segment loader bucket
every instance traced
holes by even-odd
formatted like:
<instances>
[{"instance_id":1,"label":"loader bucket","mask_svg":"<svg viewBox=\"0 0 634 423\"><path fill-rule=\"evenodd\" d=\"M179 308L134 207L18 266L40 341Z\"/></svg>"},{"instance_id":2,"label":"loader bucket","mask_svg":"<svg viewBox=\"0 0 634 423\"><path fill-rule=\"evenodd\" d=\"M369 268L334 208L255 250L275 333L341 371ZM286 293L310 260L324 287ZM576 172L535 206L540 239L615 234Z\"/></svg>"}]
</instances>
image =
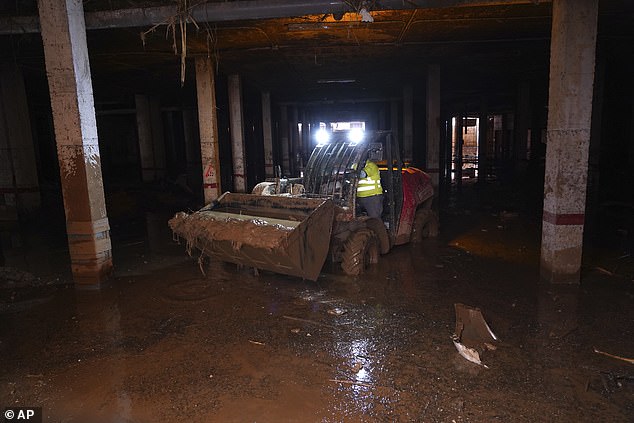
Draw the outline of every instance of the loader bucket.
<instances>
[{"instance_id":1,"label":"loader bucket","mask_svg":"<svg viewBox=\"0 0 634 423\"><path fill-rule=\"evenodd\" d=\"M191 247L197 247L205 255L219 260L304 278L315 281L318 277L328 252L334 213L334 204L329 199L303 198L283 196L265 196L249 194L225 193L215 202L194 213L178 213L169 221L169 225L175 234L187 240L187 249L191 253Z\"/></svg>"}]
</instances>

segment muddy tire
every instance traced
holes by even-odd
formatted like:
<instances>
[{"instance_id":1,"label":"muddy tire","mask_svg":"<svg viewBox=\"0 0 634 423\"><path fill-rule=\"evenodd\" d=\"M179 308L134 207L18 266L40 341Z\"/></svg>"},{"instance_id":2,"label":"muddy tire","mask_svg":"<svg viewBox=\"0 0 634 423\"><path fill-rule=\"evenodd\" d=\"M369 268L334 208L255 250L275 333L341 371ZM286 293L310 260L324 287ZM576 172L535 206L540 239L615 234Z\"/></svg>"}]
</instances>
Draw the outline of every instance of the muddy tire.
<instances>
[{"instance_id":1,"label":"muddy tire","mask_svg":"<svg viewBox=\"0 0 634 423\"><path fill-rule=\"evenodd\" d=\"M413 225L412 224L411 242L420 242L424 239L430 237L436 237L438 234L438 219L436 213L430 209L418 209L415 215Z\"/></svg>"},{"instance_id":2,"label":"muddy tire","mask_svg":"<svg viewBox=\"0 0 634 423\"><path fill-rule=\"evenodd\" d=\"M368 265L377 263L380 255L380 248L379 241L375 233L371 230L366 228L362 228L353 233L345 242L344 247L341 266L344 272L348 275L359 275L363 273Z\"/></svg>"}]
</instances>

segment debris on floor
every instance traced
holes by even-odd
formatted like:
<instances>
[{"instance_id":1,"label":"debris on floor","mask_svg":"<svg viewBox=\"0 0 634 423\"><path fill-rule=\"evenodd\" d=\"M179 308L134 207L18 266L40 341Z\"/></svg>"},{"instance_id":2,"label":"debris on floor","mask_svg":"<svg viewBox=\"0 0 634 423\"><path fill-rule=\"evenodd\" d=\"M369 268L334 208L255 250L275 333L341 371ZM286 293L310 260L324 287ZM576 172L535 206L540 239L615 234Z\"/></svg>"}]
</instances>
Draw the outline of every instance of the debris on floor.
<instances>
[{"instance_id":1,"label":"debris on floor","mask_svg":"<svg viewBox=\"0 0 634 423\"><path fill-rule=\"evenodd\" d=\"M338 307L334 307L336 308L330 309L327 312L332 315L339 316L344 314L347 313L347 310Z\"/></svg>"},{"instance_id":2,"label":"debris on floor","mask_svg":"<svg viewBox=\"0 0 634 423\"><path fill-rule=\"evenodd\" d=\"M603 389L603 393L610 395L621 390L626 389L630 386L634 387L634 377L626 374L621 374L605 371L600 371L600 379Z\"/></svg>"},{"instance_id":3,"label":"debris on floor","mask_svg":"<svg viewBox=\"0 0 634 423\"><path fill-rule=\"evenodd\" d=\"M358 362L354 364L351 369L353 373L357 373L363 369L363 363L359 362Z\"/></svg>"},{"instance_id":4,"label":"debris on floor","mask_svg":"<svg viewBox=\"0 0 634 423\"><path fill-rule=\"evenodd\" d=\"M631 364L634 364L634 359L632 358L620 357L622 356L615 355L599 350L595 347L593 352L603 355L619 360L627 362Z\"/></svg>"},{"instance_id":5,"label":"debris on floor","mask_svg":"<svg viewBox=\"0 0 634 423\"><path fill-rule=\"evenodd\" d=\"M0 288L23 288L50 285L56 282L52 280L44 280L28 272L18 269L10 267L0 267Z\"/></svg>"},{"instance_id":6,"label":"debris on floor","mask_svg":"<svg viewBox=\"0 0 634 423\"><path fill-rule=\"evenodd\" d=\"M489 367L481 362L481 355L488 350L495 350L496 348L493 342L498 340L486 322L479 308L475 308L459 303L455 303L456 324L454 333L451 338L458 352L467 360L487 368Z\"/></svg>"}]
</instances>

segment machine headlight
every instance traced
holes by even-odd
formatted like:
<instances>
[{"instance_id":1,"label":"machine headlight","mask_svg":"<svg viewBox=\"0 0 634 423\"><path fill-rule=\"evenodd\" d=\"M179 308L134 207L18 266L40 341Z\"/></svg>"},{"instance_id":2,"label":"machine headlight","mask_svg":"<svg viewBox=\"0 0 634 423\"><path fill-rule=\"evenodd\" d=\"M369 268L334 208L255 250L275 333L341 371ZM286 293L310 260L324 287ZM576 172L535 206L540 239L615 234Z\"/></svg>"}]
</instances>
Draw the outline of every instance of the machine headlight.
<instances>
[{"instance_id":1,"label":"machine headlight","mask_svg":"<svg viewBox=\"0 0 634 423\"><path fill-rule=\"evenodd\" d=\"M360 142L363 141L364 137L364 132L362 129L358 128L352 128L348 133L348 139L350 142L355 144Z\"/></svg>"},{"instance_id":2,"label":"machine headlight","mask_svg":"<svg viewBox=\"0 0 634 423\"><path fill-rule=\"evenodd\" d=\"M320 129L315 133L315 138L317 142L317 146L320 147L326 144L330 141L330 136L329 132L324 129Z\"/></svg>"}]
</instances>

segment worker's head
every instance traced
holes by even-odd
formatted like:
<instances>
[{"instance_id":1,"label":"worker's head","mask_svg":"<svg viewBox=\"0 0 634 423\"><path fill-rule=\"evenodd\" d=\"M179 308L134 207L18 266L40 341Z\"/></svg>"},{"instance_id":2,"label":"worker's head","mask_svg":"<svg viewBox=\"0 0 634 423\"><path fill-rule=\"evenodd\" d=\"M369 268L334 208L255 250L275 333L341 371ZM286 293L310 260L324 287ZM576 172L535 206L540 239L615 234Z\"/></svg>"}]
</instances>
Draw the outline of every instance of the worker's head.
<instances>
[{"instance_id":1,"label":"worker's head","mask_svg":"<svg viewBox=\"0 0 634 423\"><path fill-rule=\"evenodd\" d=\"M368 157L368 159L372 160L375 163L379 162L382 160L383 156L383 152L380 143L369 150Z\"/></svg>"},{"instance_id":2,"label":"worker's head","mask_svg":"<svg viewBox=\"0 0 634 423\"><path fill-rule=\"evenodd\" d=\"M371 161L368 158L364 163L363 161L363 165L359 171L359 177L362 179L366 178L368 176L365 169Z\"/></svg>"}]
</instances>

